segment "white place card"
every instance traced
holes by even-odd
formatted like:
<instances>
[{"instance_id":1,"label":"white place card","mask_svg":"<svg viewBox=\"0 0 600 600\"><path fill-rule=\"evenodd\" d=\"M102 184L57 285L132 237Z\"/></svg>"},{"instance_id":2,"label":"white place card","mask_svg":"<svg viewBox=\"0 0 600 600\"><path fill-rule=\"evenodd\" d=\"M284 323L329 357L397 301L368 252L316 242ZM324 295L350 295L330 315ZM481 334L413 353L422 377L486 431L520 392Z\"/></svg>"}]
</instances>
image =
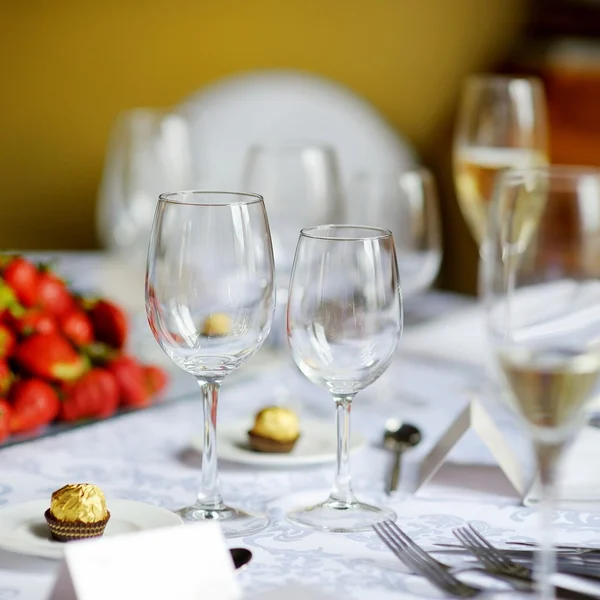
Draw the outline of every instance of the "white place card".
<instances>
[{"instance_id":1,"label":"white place card","mask_svg":"<svg viewBox=\"0 0 600 600\"><path fill-rule=\"evenodd\" d=\"M523 466L523 461L512 442L511 437L504 432L482 402L477 397L473 396L465 408L449 426L438 441L421 462L418 480L414 493L431 480L443 464L447 456L469 429L473 430L490 451L502 471L520 498L524 498L528 485L528 475Z\"/></svg>"},{"instance_id":2,"label":"white place card","mask_svg":"<svg viewBox=\"0 0 600 600\"><path fill-rule=\"evenodd\" d=\"M241 597L241 590L236 579L232 559L219 525L213 522L142 531L124 535L70 543L65 544L65 553L50 600L130 600L137 597L146 600L163 600L170 597L179 600L236 600Z\"/></svg>"}]
</instances>

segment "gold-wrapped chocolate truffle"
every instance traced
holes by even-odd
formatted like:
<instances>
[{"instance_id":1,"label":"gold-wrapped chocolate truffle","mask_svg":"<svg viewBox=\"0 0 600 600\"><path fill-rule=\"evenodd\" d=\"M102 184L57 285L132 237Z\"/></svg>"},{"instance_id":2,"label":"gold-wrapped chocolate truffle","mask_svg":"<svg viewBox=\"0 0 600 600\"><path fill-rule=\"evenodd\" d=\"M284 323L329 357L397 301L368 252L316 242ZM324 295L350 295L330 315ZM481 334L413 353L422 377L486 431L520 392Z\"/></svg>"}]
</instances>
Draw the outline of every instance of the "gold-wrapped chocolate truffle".
<instances>
[{"instance_id":1,"label":"gold-wrapped chocolate truffle","mask_svg":"<svg viewBox=\"0 0 600 600\"><path fill-rule=\"evenodd\" d=\"M279 453L287 453L291 451L300 436L299 419L295 412L290 409L276 406L266 407L257 413L253 428L248 432L250 445L255 450L260 452Z\"/></svg>"},{"instance_id":2,"label":"gold-wrapped chocolate truffle","mask_svg":"<svg viewBox=\"0 0 600 600\"><path fill-rule=\"evenodd\" d=\"M81 484L68 484L53 492L49 509L45 512L45 517L52 534L55 539L63 542L94 537L98 537L102 535L110 517L110 513L107 508L104 494L97 486L87 483Z\"/></svg>"},{"instance_id":3,"label":"gold-wrapped chocolate truffle","mask_svg":"<svg viewBox=\"0 0 600 600\"><path fill-rule=\"evenodd\" d=\"M201 332L203 336L218 337L225 336L230 334L232 329L232 324L230 316L225 313L213 313L207 317L203 323Z\"/></svg>"}]
</instances>

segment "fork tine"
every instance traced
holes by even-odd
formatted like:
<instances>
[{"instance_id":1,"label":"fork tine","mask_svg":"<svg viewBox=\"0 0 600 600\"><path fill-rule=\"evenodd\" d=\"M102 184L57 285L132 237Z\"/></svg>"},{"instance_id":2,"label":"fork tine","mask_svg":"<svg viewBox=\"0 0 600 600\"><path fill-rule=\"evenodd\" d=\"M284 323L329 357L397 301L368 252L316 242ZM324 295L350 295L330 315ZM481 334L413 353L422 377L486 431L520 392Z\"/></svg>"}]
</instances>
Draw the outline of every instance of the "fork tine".
<instances>
[{"instance_id":1,"label":"fork tine","mask_svg":"<svg viewBox=\"0 0 600 600\"><path fill-rule=\"evenodd\" d=\"M455 535L460 536L458 540L466 540L468 544L467 548L489 569L504 573L508 575L520 577L526 579L530 579L532 575L531 569L515 562L509 557L502 553L471 527L461 527L456 530Z\"/></svg>"},{"instance_id":2,"label":"fork tine","mask_svg":"<svg viewBox=\"0 0 600 600\"><path fill-rule=\"evenodd\" d=\"M387 527L386 529L387 522L374 525L375 531L380 538L392 551L395 555L411 569L428 577L433 577L430 566L425 562L418 559L418 557L410 555L407 550L402 544L400 540L396 540L392 532Z\"/></svg>"},{"instance_id":3,"label":"fork tine","mask_svg":"<svg viewBox=\"0 0 600 600\"><path fill-rule=\"evenodd\" d=\"M493 558L488 551L480 546L477 541L470 537L467 531L461 528L455 528L453 533L460 543L476 556L476 558L482 562L486 567L493 569L497 569L502 566L496 561Z\"/></svg>"},{"instance_id":4,"label":"fork tine","mask_svg":"<svg viewBox=\"0 0 600 600\"><path fill-rule=\"evenodd\" d=\"M384 522L380 527L385 534L390 543L394 545L398 553L402 555L401 559L407 558L414 564L416 568L426 568L430 571L437 567L439 571L446 575L446 573L436 562L426 555L415 552L411 554L415 545L413 541L412 544L407 544L404 538L398 535L398 531L402 531L395 527L389 522Z\"/></svg>"},{"instance_id":5,"label":"fork tine","mask_svg":"<svg viewBox=\"0 0 600 600\"><path fill-rule=\"evenodd\" d=\"M387 521L373 526L376 533L398 558L410 568L427 579L434 585L446 592L459 597L472 597L480 593L479 589L463 583L452 575L436 560L425 552L416 544L393 522Z\"/></svg>"},{"instance_id":6,"label":"fork tine","mask_svg":"<svg viewBox=\"0 0 600 600\"><path fill-rule=\"evenodd\" d=\"M507 566L513 566L515 563L509 558L497 552L497 549L484 537L469 523L467 526L470 532L487 548L501 561Z\"/></svg>"},{"instance_id":7,"label":"fork tine","mask_svg":"<svg viewBox=\"0 0 600 600\"><path fill-rule=\"evenodd\" d=\"M390 528L408 547L425 560L430 561L435 561L438 565L439 563L429 555L406 534L400 529L396 523L392 522L385 522L389 524Z\"/></svg>"}]
</instances>

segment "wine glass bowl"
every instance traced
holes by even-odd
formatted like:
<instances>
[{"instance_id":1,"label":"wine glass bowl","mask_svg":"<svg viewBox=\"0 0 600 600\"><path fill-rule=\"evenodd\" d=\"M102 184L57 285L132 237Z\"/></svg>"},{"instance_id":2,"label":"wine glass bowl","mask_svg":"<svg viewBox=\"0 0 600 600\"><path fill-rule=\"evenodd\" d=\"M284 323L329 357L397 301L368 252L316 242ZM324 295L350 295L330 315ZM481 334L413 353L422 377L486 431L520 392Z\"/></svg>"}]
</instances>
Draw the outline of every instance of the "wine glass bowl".
<instances>
[{"instance_id":1,"label":"wine glass bowl","mask_svg":"<svg viewBox=\"0 0 600 600\"><path fill-rule=\"evenodd\" d=\"M512 168L531 168L548 164L547 120L544 90L541 81L533 77L513 77L497 75L477 75L468 78L463 88L454 139L453 155L455 184L460 208L477 243L481 244L486 232L486 219L496 176L502 170Z\"/></svg>"},{"instance_id":2,"label":"wine glass bowl","mask_svg":"<svg viewBox=\"0 0 600 600\"><path fill-rule=\"evenodd\" d=\"M157 206L148 254L146 282L146 311L151 330L162 349L177 366L197 379L203 394L204 422L204 447L202 469L202 488L194 505L183 510L182 514L187 520L220 519L226 536L232 537L259 530L268 524L266 517L253 516L225 506L219 494L216 455L216 413L220 384L227 375L242 366L260 348L270 331L275 303L274 264L268 221L262 197L257 195L220 192L195 192L162 193Z\"/></svg>"},{"instance_id":3,"label":"wine glass bowl","mask_svg":"<svg viewBox=\"0 0 600 600\"><path fill-rule=\"evenodd\" d=\"M545 543L537 577L542 598L553 598L549 578L554 568L551 547L551 499L554 495L556 463L565 446L573 439L583 421L586 405L598 389L600 379L600 170L568 167L543 168L508 171L500 175L491 208L481 272L489 335L499 379L509 393L505 395L527 427L534 446L542 489Z\"/></svg>"},{"instance_id":4,"label":"wine glass bowl","mask_svg":"<svg viewBox=\"0 0 600 600\"><path fill-rule=\"evenodd\" d=\"M348 440L350 428L350 407L355 395L378 378L388 367L395 353L402 330L402 307L394 242L390 231L374 227L327 225L302 230L296 252L291 278L287 314L287 333L295 362L309 380L330 392L336 404L338 440L338 454L336 476L331 494L324 503L290 513L290 518L298 523L320 530L346 532L367 530L376 522L395 517L391 511L359 502L352 491L348 458Z\"/></svg>"}]
</instances>

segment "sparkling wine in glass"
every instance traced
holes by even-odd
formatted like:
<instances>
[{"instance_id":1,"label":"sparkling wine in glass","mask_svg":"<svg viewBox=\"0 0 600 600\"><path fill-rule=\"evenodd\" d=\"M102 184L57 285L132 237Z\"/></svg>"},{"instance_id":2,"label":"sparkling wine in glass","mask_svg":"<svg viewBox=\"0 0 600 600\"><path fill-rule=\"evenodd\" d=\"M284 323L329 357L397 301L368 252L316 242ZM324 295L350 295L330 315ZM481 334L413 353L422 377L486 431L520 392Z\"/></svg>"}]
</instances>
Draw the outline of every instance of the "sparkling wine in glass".
<instances>
[{"instance_id":1,"label":"sparkling wine in glass","mask_svg":"<svg viewBox=\"0 0 600 600\"><path fill-rule=\"evenodd\" d=\"M453 155L455 184L460 208L478 244L482 242L486 229L486 219L496 177L499 172L512 168L530 168L547 165L548 161L546 107L543 86L540 80L530 77L482 76L468 77L463 89L454 141Z\"/></svg>"},{"instance_id":2,"label":"sparkling wine in glass","mask_svg":"<svg viewBox=\"0 0 600 600\"><path fill-rule=\"evenodd\" d=\"M217 406L221 383L228 374L243 366L262 345L270 330L275 303L274 264L269 226L262 196L223 192L177 192L160 195L155 215L148 255L146 281L146 311L151 330L162 349L176 365L196 378L202 392L204 416L201 488L194 504L180 511L186 521L219 520L226 537L234 537L251 534L267 526L267 516L251 514L224 504L219 491L216 444Z\"/></svg>"},{"instance_id":3,"label":"sparkling wine in glass","mask_svg":"<svg viewBox=\"0 0 600 600\"><path fill-rule=\"evenodd\" d=\"M527 426L534 446L542 495L542 550L537 570L537 581L540 597L545 600L555 596L549 579L555 568L553 548L552 519L556 464L565 446L574 438L583 422L586 404L598 392L600 371L600 170L565 167L548 167L535 169L508 171L501 175L494 195L480 269L490 339L506 398Z\"/></svg>"},{"instance_id":4,"label":"sparkling wine in glass","mask_svg":"<svg viewBox=\"0 0 600 600\"><path fill-rule=\"evenodd\" d=\"M331 393L336 407L337 431L337 463L334 483L329 497L319 505L293 510L289 515L290 519L300 524L324 531L347 532L368 530L376 522L395 518L393 511L360 502L355 496L351 484L349 460L350 414L353 400L357 393L374 382L388 367L395 353L402 330L402 306L394 241L390 230L365 226L325 225L302 230L298 243L291 278L287 314L288 338L296 364L308 379Z\"/></svg>"}]
</instances>

